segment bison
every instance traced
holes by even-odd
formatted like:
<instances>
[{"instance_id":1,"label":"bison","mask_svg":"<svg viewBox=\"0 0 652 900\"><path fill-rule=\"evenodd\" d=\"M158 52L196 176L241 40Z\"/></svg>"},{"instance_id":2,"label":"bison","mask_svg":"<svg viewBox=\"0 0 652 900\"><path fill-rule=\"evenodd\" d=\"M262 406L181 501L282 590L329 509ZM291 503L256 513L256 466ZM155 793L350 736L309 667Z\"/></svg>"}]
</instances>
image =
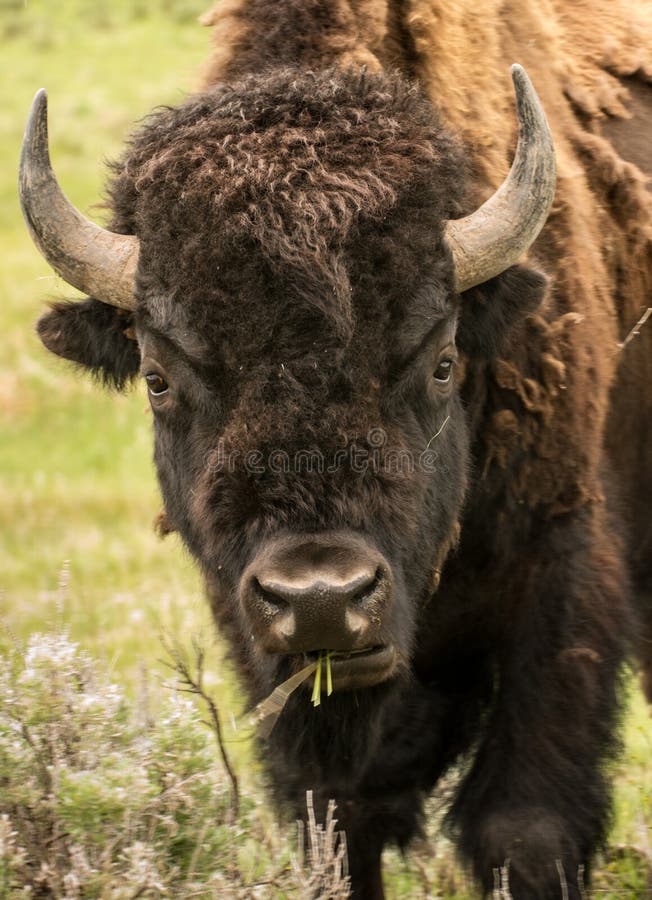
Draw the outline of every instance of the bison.
<instances>
[{"instance_id":1,"label":"bison","mask_svg":"<svg viewBox=\"0 0 652 900\"><path fill-rule=\"evenodd\" d=\"M637 646L650 693L652 666L652 464L652 328L641 328L651 286L651 209L646 177L652 53L649 4L610 0L455 0L228 0L206 15L216 43L201 91L148 117L113 167L108 187L112 218L108 231L87 220L64 198L48 157L45 94L37 95L23 145L20 188L25 219L41 252L63 278L89 296L82 302L56 302L37 324L43 344L119 390L143 377L154 413L155 459L167 517L201 567L214 614L253 704L323 651L329 651L334 692L313 711L307 683L294 692L263 749L280 807L300 810L308 788L321 806L334 797L347 835L354 897L382 899L381 852L392 841L404 848L421 829L424 797L454 763L462 773L447 824L485 893L506 862L514 899L543 900L580 897L610 817L608 766L617 748L623 664ZM551 126L523 69L515 66L516 116L505 72L510 59L526 61Z\"/></svg>"}]
</instances>

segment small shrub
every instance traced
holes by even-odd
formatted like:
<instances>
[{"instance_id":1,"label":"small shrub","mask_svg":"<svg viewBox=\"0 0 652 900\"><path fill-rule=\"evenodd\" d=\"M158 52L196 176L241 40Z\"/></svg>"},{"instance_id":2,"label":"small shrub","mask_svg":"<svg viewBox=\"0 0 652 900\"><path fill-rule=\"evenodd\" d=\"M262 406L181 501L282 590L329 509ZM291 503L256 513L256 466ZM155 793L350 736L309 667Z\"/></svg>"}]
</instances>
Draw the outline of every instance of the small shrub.
<instances>
[{"instance_id":1,"label":"small shrub","mask_svg":"<svg viewBox=\"0 0 652 900\"><path fill-rule=\"evenodd\" d=\"M0 897L108 898L184 896L210 898L282 897L339 900L348 896L345 847L336 830L332 808L324 829L309 816L308 853L293 856L290 840L260 820L261 801L254 795L240 796L237 818L233 816L232 782L226 775L212 735L192 701L174 692L165 695L157 715L139 716L128 697L66 633L31 636L28 645L0 658Z\"/></svg>"}]
</instances>

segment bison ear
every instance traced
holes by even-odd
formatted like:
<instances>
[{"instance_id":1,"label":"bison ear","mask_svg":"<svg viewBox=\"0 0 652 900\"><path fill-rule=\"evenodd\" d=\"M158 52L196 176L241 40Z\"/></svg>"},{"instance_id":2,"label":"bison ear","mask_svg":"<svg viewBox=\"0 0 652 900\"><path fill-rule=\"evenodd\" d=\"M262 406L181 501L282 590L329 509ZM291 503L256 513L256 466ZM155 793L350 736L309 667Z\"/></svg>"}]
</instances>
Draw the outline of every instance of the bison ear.
<instances>
[{"instance_id":1,"label":"bison ear","mask_svg":"<svg viewBox=\"0 0 652 900\"><path fill-rule=\"evenodd\" d=\"M457 343L461 351L469 356L494 358L502 352L510 332L529 314L537 309L545 295L548 279L540 271L516 264L499 275L461 294L461 310L457 336Z\"/></svg>"},{"instance_id":2,"label":"bison ear","mask_svg":"<svg viewBox=\"0 0 652 900\"><path fill-rule=\"evenodd\" d=\"M37 333L45 347L52 352L87 369L106 386L119 390L124 389L127 383L138 374L140 363L139 348L133 332L131 313L114 308L95 299L91 298L78 302L56 302L37 322Z\"/></svg>"}]
</instances>

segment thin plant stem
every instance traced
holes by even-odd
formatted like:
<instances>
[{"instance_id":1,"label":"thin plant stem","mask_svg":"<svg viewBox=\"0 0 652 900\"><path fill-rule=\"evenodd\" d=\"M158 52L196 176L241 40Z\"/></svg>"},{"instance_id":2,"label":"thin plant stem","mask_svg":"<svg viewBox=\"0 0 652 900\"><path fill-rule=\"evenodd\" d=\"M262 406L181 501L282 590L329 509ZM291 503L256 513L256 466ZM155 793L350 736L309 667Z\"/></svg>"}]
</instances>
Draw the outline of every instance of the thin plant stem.
<instances>
[{"instance_id":1,"label":"thin plant stem","mask_svg":"<svg viewBox=\"0 0 652 900\"><path fill-rule=\"evenodd\" d=\"M315 672L312 699L313 706L319 706L321 701L321 682L322 660L322 651L319 651L318 664Z\"/></svg>"},{"instance_id":2,"label":"thin plant stem","mask_svg":"<svg viewBox=\"0 0 652 900\"><path fill-rule=\"evenodd\" d=\"M333 689L332 681L331 662L331 651L326 651L326 660L327 682L327 696L331 696Z\"/></svg>"}]
</instances>

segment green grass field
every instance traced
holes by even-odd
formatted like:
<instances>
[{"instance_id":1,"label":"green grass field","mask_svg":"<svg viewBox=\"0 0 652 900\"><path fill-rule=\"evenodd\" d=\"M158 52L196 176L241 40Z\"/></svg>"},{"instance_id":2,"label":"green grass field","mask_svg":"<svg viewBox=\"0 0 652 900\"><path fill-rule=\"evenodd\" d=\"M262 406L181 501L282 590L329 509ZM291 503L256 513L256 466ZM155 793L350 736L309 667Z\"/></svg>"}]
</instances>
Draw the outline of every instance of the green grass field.
<instances>
[{"instance_id":1,"label":"green grass field","mask_svg":"<svg viewBox=\"0 0 652 900\"><path fill-rule=\"evenodd\" d=\"M100 222L104 159L115 157L134 122L160 103L176 103L196 85L210 35L195 22L204 5L199 0L0 0L2 99L0 106L0 319L0 622L0 647L63 618L84 648L107 662L113 674L131 688L143 666L157 675L161 629L185 639L195 632L211 633L198 575L174 536L161 543L151 525L160 507L151 460L151 424L144 392L140 387L125 397L107 394L46 353L35 338L33 326L46 299L72 295L35 252L23 224L16 195L16 177L21 136L32 96L40 86L49 89L52 157L60 180L73 203ZM652 895L652 721L634 682L626 727L626 750L616 775L617 809L609 853L601 862L597 886L601 896L637 899ZM407 864L389 854L389 894L393 898L471 896L451 869L447 850L435 845L443 860ZM224 717L241 709L233 682L216 646L210 675ZM245 746L237 743L236 762L253 784L256 768Z\"/></svg>"},{"instance_id":2,"label":"green grass field","mask_svg":"<svg viewBox=\"0 0 652 900\"><path fill-rule=\"evenodd\" d=\"M189 631L204 624L199 578L173 538L161 544L150 526L160 508L151 463L151 425L144 393L139 389L127 396L108 395L41 350L32 327L46 299L75 293L61 283L36 253L25 230L16 197L17 158L26 114L37 87L49 90L52 156L61 181L74 204L101 221L103 212L92 207L101 201L105 159L115 157L134 122L157 104L178 102L193 86L207 46L208 33L194 22L201 9L186 3L186 15L179 20L168 13L145 15L148 4L76 2L58 5L30 2L2 13L4 85L12 84L2 103L0 157L0 223L3 251L0 287L3 333L0 361L0 460L3 539L2 592L3 614L18 632L42 627L52 617L60 568L69 560L70 597L65 610L75 636L113 660L127 676L141 659L154 657L161 625Z\"/></svg>"}]
</instances>

